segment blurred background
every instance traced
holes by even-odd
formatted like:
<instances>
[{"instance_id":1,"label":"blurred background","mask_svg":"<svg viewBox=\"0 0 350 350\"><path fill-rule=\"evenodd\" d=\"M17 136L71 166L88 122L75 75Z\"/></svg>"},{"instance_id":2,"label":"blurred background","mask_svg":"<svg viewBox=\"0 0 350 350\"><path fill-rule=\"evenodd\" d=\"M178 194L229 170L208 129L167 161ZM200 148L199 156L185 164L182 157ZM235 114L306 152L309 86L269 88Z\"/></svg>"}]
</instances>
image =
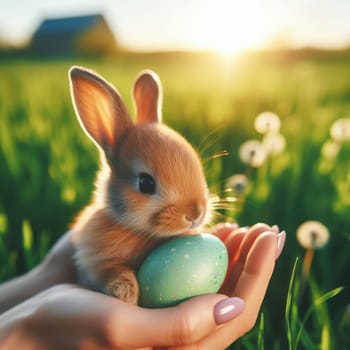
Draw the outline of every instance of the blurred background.
<instances>
[{"instance_id":1,"label":"blurred background","mask_svg":"<svg viewBox=\"0 0 350 350\"><path fill-rule=\"evenodd\" d=\"M0 205L0 282L25 272L40 262L54 242L65 232L80 209L89 202L98 165L98 151L81 130L71 105L67 74L70 66L78 64L95 70L115 85L132 111L131 88L135 77L140 70L150 67L161 77L164 91L163 113L165 122L183 134L201 153L211 193L226 199L216 221L235 221L242 225L252 225L259 221L278 225L287 232L286 248L277 265L257 326L233 347L240 349L350 349L349 267L350 263L350 142L350 2L346 0L285 0L249 0L240 2L224 0L135 1L27 0L0 3Z\"/></svg>"}]
</instances>

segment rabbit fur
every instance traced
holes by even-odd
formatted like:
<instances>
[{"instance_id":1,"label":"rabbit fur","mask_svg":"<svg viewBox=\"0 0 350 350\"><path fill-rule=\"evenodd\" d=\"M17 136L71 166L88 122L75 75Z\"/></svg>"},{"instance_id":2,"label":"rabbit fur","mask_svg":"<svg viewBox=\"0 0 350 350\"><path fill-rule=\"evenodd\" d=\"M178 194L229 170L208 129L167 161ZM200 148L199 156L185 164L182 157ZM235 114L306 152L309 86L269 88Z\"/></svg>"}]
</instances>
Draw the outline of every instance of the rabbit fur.
<instances>
[{"instance_id":1,"label":"rabbit fur","mask_svg":"<svg viewBox=\"0 0 350 350\"><path fill-rule=\"evenodd\" d=\"M203 225L208 219L210 215L207 186L199 156L190 144L179 134L161 122L161 112L162 90L158 76L152 71L144 71L140 73L134 85L133 94L136 111L136 120L132 121L126 106L117 90L109 83L94 72L87 69L75 66L70 69L69 75L72 100L76 114L82 128L97 146L101 155L101 169L97 175L96 189L91 202L78 216L72 226L73 238L76 248L76 259L79 269L87 274L89 280L101 287L107 293L130 303L137 304L139 291L136 275L138 268L147 254L163 241L175 236L199 233Z\"/></svg>"}]
</instances>

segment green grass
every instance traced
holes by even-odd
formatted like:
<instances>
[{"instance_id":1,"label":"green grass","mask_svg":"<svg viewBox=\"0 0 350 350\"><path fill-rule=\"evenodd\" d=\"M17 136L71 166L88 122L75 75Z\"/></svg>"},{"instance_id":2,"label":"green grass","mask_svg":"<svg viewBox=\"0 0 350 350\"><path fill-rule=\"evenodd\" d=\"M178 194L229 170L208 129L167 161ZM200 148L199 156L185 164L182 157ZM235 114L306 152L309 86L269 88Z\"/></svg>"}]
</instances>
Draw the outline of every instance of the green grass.
<instances>
[{"instance_id":1,"label":"green grass","mask_svg":"<svg viewBox=\"0 0 350 350\"><path fill-rule=\"evenodd\" d=\"M164 90L163 114L165 122L180 132L194 145L200 149L203 160L218 152L228 150L228 156L206 161L205 168L209 185L213 192L223 193L225 181L230 175L247 171L238 156L239 145L247 139L260 137L254 129L253 122L257 114L269 109L281 117L283 133L287 141L286 150L251 173L251 187L241 208L226 214L244 226L260 221L275 224L286 230L288 235L285 250L278 262L263 308L264 314L255 330L236 343L235 349L346 349L349 344L346 330L350 323L347 319L346 308L349 301L346 290L335 296L338 287L349 287L350 191L350 145L345 143L335 162L325 161L320 154L323 143L329 139L329 127L337 118L350 117L350 61L342 58L323 57L249 56L229 62L207 55L163 55L123 56L108 60L16 61L0 61L0 281L24 272L39 262L51 245L66 229L78 211L89 201L98 164L98 155L96 149L80 129L73 112L69 94L67 74L70 65L77 64L93 68L117 86L132 111L130 92L135 75L143 68L152 68L160 75ZM298 268L290 279L295 259L305 253L294 238L297 227L306 220L319 220L329 228L331 235L330 244L315 253L309 284L302 305L290 299L286 314L286 301L294 295L300 274ZM298 348L293 345L298 337ZM293 286L288 288L291 279Z\"/></svg>"}]
</instances>

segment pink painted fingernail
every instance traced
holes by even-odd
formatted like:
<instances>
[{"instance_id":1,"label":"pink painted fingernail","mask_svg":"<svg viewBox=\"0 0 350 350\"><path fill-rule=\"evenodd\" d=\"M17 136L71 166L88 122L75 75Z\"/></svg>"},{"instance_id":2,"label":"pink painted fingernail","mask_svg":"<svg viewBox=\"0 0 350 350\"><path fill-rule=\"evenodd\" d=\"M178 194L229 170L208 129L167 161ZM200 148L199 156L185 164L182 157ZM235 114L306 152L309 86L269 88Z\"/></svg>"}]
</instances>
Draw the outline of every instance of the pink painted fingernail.
<instances>
[{"instance_id":1,"label":"pink painted fingernail","mask_svg":"<svg viewBox=\"0 0 350 350\"><path fill-rule=\"evenodd\" d=\"M225 299L217 303L214 308L214 312L215 324L220 325L229 321L233 319L239 315L244 310L245 304L243 300L237 297L235 297L231 298Z\"/></svg>"},{"instance_id":2,"label":"pink painted fingernail","mask_svg":"<svg viewBox=\"0 0 350 350\"><path fill-rule=\"evenodd\" d=\"M284 246L286 239L286 233L287 232L283 231L277 235L277 240L278 238L277 244L276 259L278 259L281 254L284 247Z\"/></svg>"}]
</instances>

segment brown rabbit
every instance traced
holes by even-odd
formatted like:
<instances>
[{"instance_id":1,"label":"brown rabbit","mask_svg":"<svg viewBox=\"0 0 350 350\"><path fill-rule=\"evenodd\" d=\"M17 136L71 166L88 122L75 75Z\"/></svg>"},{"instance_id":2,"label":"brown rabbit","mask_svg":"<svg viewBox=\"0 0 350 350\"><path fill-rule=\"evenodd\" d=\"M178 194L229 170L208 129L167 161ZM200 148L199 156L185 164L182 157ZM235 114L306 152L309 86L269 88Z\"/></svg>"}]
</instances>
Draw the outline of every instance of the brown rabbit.
<instances>
[{"instance_id":1,"label":"brown rabbit","mask_svg":"<svg viewBox=\"0 0 350 350\"><path fill-rule=\"evenodd\" d=\"M137 304L139 289L135 273L148 252L161 242L173 236L197 233L207 218L209 211L207 186L200 161L196 152L184 138L161 122L161 87L158 77L151 71L142 72L136 81L134 87L134 97L137 113L136 123L132 121L125 105L116 89L101 77L91 71L78 67L72 67L70 71L71 94L77 117L82 127L101 150L102 167L98 175L94 197L90 205L86 207L78 217L73 227L73 237L77 247L76 257L78 266L89 276L90 281L102 287L105 292L128 302Z\"/></svg>"}]
</instances>

